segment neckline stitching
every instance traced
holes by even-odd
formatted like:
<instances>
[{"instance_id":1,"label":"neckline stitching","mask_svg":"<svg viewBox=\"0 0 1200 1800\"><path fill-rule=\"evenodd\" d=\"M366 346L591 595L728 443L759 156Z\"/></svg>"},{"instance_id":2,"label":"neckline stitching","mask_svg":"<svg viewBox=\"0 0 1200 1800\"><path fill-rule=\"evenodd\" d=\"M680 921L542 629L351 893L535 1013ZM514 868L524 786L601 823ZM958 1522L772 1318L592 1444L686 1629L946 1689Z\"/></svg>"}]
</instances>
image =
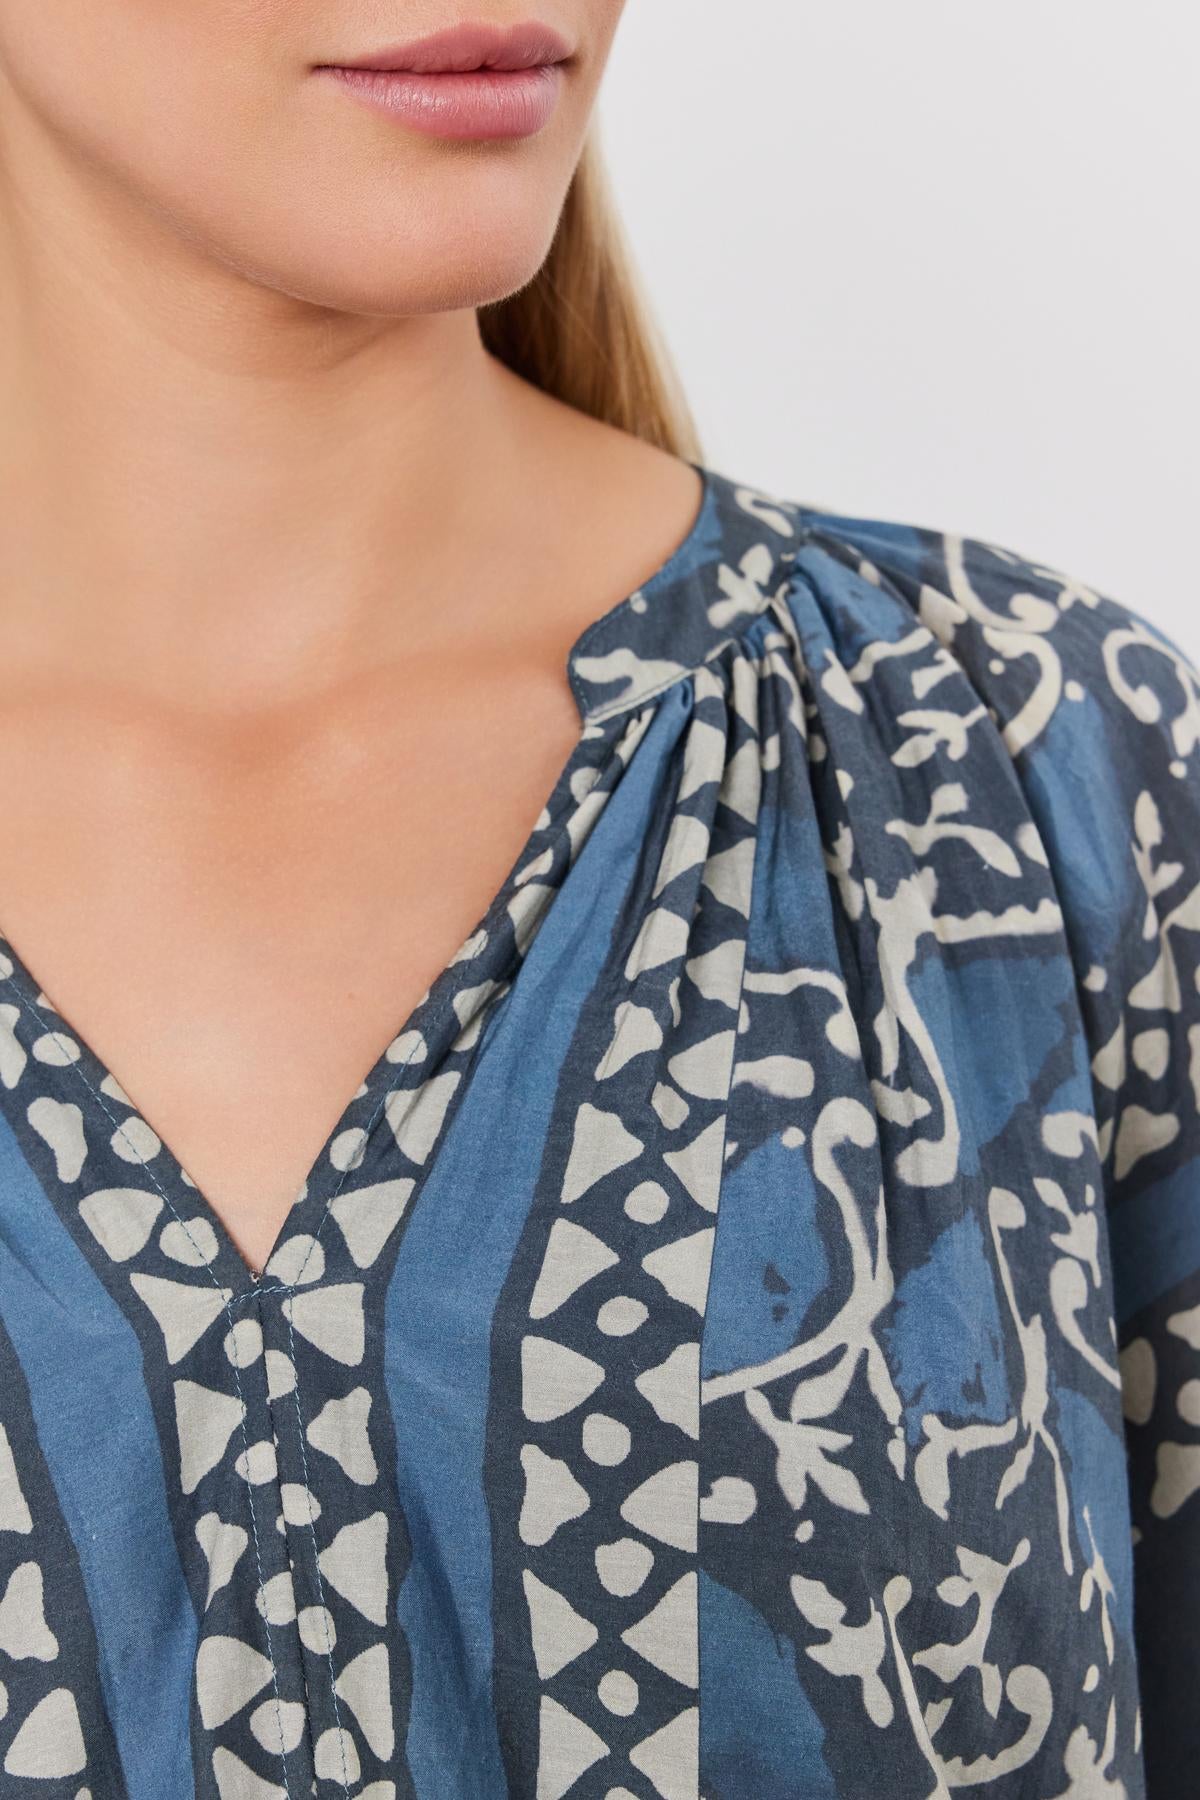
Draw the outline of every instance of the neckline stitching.
<instances>
[{"instance_id":1,"label":"neckline stitching","mask_svg":"<svg viewBox=\"0 0 1200 1800\"><path fill-rule=\"evenodd\" d=\"M585 724L595 720L597 713L589 704L576 668L586 648L600 630L634 610L634 602L663 587L669 588L674 582L685 579L685 572L680 568L700 536L716 497L713 473L707 464L688 458L690 465L701 478L701 494L699 506L690 526L673 550L639 585L592 620L578 635L568 651L566 666L568 680Z\"/></svg>"},{"instance_id":2,"label":"neckline stitching","mask_svg":"<svg viewBox=\"0 0 1200 1800\"><path fill-rule=\"evenodd\" d=\"M202 1266L212 1285L220 1292L221 1284L212 1266L213 1258L205 1258L189 1226L148 1161L139 1161L139 1165L178 1223L195 1250ZM2 979L11 989L18 1005L36 1021L45 1035L80 1048L77 1038L61 1025L53 1026L34 1003L27 999L13 973L6 973ZM116 1118L81 1065L80 1055L69 1059L69 1066L80 1080L102 1114L133 1150L137 1148L124 1130L126 1122Z\"/></svg>"},{"instance_id":3,"label":"neckline stitching","mask_svg":"<svg viewBox=\"0 0 1200 1800\"><path fill-rule=\"evenodd\" d=\"M791 589L801 577L799 570L793 568L803 544L812 535L802 527L798 532L799 543L794 547L774 553L772 559L772 572L787 568L782 586L764 583L762 604L744 615L738 626L713 642L698 661L678 666L675 672L658 683L601 702L585 711L585 725L605 723L624 712L633 710L659 696L703 669L730 645L740 643L770 611L780 593ZM595 624L602 625L607 621L601 618Z\"/></svg>"}]
</instances>

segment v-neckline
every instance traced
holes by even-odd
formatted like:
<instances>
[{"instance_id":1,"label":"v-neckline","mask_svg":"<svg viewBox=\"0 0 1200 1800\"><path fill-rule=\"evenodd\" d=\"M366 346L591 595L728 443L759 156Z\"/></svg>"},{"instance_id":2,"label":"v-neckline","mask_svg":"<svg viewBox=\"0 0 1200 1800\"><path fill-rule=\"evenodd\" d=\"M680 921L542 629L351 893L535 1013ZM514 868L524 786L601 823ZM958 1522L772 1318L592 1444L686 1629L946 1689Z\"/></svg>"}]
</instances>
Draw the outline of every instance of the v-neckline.
<instances>
[{"instance_id":1,"label":"v-neckline","mask_svg":"<svg viewBox=\"0 0 1200 1800\"><path fill-rule=\"evenodd\" d=\"M513 896L559 832L572 805L570 781L589 736L583 726L521 850L483 914L374 1059L324 1139L283 1216L261 1270L255 1270L242 1253L225 1218L186 1169L186 1165L138 1101L130 1085L107 1064L27 964L11 939L0 929L0 999L8 992L48 1039L56 1040L50 1056L39 1059L74 1073L81 1081L82 1110L102 1113L112 1128L110 1143L123 1136L129 1152L130 1174L143 1174L184 1229L200 1218L217 1250L202 1260L209 1276L218 1286L231 1290L233 1302L313 1280L306 1267L277 1273L272 1266L288 1241L305 1232L316 1238L331 1204L359 1164L390 1096L435 1072L452 1038L474 1023L478 1013L505 984L504 976L484 973L471 951L477 941L485 958ZM453 1001L471 981L479 984L469 1007L455 1008ZM141 1127L152 1134L153 1143L143 1144ZM186 1200L187 1216L180 1214L180 1196ZM417 1079L403 1080L410 1069ZM344 1138L344 1150L332 1154Z\"/></svg>"},{"instance_id":2,"label":"v-neckline","mask_svg":"<svg viewBox=\"0 0 1200 1800\"><path fill-rule=\"evenodd\" d=\"M565 828L593 785L574 782L589 749L603 740L597 780L620 735L619 717L645 703L645 695L628 694L624 703L594 708L579 674L584 650L607 625L641 606L643 594L667 590L690 574L716 505L717 479L706 464L688 459L702 481L699 505L685 536L641 583L582 628L568 650L565 673L580 719L575 739L522 846L484 912L388 1040L340 1110L283 1217L260 1272L250 1266L221 1213L186 1170L186 1166L140 1105L130 1087L102 1058L53 998L53 986L40 981L0 923L0 978L0 998L7 991L48 1037L58 1040L44 1063L72 1069L89 1095L87 1109L101 1112L132 1151L130 1169L140 1169L186 1232L175 1195L185 1200L191 1222L202 1221L215 1248L211 1256L196 1255L215 1285L229 1291L234 1305L259 1293L295 1287L307 1271L292 1271L290 1280L271 1271L288 1241L307 1231L314 1240L349 1175L359 1166L390 1095L399 1091L405 1072L420 1071L420 1081L437 1068L447 1048L506 987L524 960L529 942L508 956L503 974L485 971L487 954L518 890L557 841L569 843ZM148 1156L140 1156L130 1123L139 1124L154 1137ZM476 984L467 1006L454 1006L470 983ZM569 847L559 879L565 878L575 851ZM330 1154L344 1137L348 1154ZM537 924L555 902L551 895ZM122 1111L110 1110L103 1095Z\"/></svg>"}]
</instances>

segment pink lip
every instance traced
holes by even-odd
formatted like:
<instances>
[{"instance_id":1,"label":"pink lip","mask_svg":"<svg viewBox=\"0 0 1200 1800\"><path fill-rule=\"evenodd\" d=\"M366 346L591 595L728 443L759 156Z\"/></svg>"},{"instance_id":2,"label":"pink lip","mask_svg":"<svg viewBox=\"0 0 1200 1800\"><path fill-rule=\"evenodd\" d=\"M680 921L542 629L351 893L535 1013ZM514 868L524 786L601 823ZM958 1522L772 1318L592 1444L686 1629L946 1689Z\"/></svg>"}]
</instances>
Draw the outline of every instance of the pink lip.
<instances>
[{"instance_id":1,"label":"pink lip","mask_svg":"<svg viewBox=\"0 0 1200 1800\"><path fill-rule=\"evenodd\" d=\"M411 41L333 63L313 65L315 73L336 79L358 98L431 136L462 138L523 137L541 129L552 114L562 82L562 66L573 54L571 46L553 28L534 21L503 28L485 23L462 23Z\"/></svg>"},{"instance_id":2,"label":"pink lip","mask_svg":"<svg viewBox=\"0 0 1200 1800\"><path fill-rule=\"evenodd\" d=\"M461 72L484 67L506 70L525 69L535 65L566 61L572 54L572 48L562 36L552 28L535 20L502 27L485 22L464 22L417 39L390 46L329 65L350 68L409 71L418 73Z\"/></svg>"}]
</instances>

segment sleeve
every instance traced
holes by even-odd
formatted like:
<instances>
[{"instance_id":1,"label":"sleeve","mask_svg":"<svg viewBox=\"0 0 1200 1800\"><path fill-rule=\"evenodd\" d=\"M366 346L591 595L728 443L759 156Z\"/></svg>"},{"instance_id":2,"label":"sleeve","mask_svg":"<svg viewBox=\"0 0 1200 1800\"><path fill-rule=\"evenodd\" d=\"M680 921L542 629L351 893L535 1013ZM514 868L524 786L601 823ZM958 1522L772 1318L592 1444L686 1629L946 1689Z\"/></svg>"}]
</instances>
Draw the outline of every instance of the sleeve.
<instances>
[{"instance_id":1,"label":"sleeve","mask_svg":"<svg viewBox=\"0 0 1200 1800\"><path fill-rule=\"evenodd\" d=\"M922 619L968 671L1003 733L1058 889L1090 1056L1092 1095L1104 1183L1133 1531L1134 1615L1144 1762L1150 1800L1194 1794L1200 1760L1200 675L1176 644L1139 612L1067 576L983 541L926 533L917 600Z\"/></svg>"}]
</instances>

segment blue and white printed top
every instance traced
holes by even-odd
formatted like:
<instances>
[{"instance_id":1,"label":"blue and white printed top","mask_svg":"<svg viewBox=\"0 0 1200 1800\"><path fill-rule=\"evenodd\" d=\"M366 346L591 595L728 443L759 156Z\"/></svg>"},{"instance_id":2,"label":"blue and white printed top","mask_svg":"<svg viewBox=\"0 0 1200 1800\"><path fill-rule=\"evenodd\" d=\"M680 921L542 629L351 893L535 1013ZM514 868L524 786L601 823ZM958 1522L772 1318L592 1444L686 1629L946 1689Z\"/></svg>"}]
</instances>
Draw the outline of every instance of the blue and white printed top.
<instances>
[{"instance_id":1,"label":"blue and white printed top","mask_svg":"<svg viewBox=\"0 0 1200 1800\"><path fill-rule=\"evenodd\" d=\"M1196 1791L1200 1741L1200 676L1154 625L1080 581L984 540L804 507L703 467L703 509L670 559L576 638L567 667L581 734L500 893L346 1104L258 1277L172 1152L6 941L0 979L0 1790L5 1800L933 1800L1170 1800Z\"/></svg>"}]
</instances>

